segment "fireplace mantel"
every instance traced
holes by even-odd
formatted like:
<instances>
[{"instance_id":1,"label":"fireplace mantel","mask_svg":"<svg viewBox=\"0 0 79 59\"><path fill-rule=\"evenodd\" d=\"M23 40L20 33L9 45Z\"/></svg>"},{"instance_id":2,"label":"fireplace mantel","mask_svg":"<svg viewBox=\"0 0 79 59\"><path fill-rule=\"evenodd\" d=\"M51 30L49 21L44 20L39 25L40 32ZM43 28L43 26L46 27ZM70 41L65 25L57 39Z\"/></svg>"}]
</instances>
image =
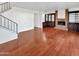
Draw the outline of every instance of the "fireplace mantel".
<instances>
[{"instance_id":1,"label":"fireplace mantel","mask_svg":"<svg viewBox=\"0 0 79 59\"><path fill-rule=\"evenodd\" d=\"M65 21L65 19L63 18L58 18L57 21Z\"/></svg>"}]
</instances>

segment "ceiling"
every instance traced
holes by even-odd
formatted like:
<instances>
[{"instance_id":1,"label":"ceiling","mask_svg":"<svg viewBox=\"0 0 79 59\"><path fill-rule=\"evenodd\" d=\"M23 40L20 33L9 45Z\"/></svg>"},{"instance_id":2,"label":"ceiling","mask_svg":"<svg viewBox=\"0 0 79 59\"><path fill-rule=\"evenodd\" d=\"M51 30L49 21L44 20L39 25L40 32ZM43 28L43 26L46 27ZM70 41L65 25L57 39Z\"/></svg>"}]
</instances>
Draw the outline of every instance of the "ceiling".
<instances>
[{"instance_id":1,"label":"ceiling","mask_svg":"<svg viewBox=\"0 0 79 59\"><path fill-rule=\"evenodd\" d=\"M58 9L63 9L70 8L79 7L79 2L12 2L12 5L18 7L25 8L31 10L42 11L46 12Z\"/></svg>"}]
</instances>

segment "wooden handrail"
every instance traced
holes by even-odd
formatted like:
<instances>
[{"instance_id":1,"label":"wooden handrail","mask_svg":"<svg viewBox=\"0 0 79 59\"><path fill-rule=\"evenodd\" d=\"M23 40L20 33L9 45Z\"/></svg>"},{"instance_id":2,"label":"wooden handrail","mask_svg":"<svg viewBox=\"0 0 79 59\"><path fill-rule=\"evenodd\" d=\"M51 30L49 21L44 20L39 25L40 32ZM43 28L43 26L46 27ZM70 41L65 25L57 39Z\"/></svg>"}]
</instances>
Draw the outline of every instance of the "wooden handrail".
<instances>
[{"instance_id":1,"label":"wooden handrail","mask_svg":"<svg viewBox=\"0 0 79 59\"><path fill-rule=\"evenodd\" d=\"M0 5L2 5L10 2L3 2L5 3L1 3Z\"/></svg>"},{"instance_id":2,"label":"wooden handrail","mask_svg":"<svg viewBox=\"0 0 79 59\"><path fill-rule=\"evenodd\" d=\"M0 15L1 16L14 23L17 24L17 23L13 21L2 15Z\"/></svg>"}]
</instances>

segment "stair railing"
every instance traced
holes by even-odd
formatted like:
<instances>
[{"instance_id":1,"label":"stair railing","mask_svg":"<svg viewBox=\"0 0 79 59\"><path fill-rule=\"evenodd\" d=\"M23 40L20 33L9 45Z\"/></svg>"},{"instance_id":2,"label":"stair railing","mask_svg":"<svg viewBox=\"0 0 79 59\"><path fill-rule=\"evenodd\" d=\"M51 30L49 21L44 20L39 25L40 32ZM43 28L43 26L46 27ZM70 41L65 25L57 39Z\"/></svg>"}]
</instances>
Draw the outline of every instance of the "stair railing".
<instances>
[{"instance_id":1,"label":"stair railing","mask_svg":"<svg viewBox=\"0 0 79 59\"><path fill-rule=\"evenodd\" d=\"M18 24L15 22L2 15L0 15L0 26L9 30L14 32L18 33Z\"/></svg>"},{"instance_id":2,"label":"stair railing","mask_svg":"<svg viewBox=\"0 0 79 59\"><path fill-rule=\"evenodd\" d=\"M4 2L6 3L1 3L0 6L0 13L2 13L10 9L11 9L11 5L10 2Z\"/></svg>"}]
</instances>

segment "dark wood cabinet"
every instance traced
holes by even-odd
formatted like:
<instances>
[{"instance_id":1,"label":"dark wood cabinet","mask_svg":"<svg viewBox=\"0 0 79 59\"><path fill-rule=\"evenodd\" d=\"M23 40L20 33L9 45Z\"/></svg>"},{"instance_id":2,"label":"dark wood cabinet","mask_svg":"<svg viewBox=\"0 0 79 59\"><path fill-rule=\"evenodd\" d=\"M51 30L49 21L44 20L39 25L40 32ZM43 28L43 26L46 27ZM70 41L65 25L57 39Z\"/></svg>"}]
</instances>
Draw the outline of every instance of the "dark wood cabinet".
<instances>
[{"instance_id":1,"label":"dark wood cabinet","mask_svg":"<svg viewBox=\"0 0 79 59\"><path fill-rule=\"evenodd\" d=\"M49 14L45 14L45 22L43 22L43 27L55 27L55 13L51 13ZM53 16L53 17L52 18L52 16Z\"/></svg>"},{"instance_id":2,"label":"dark wood cabinet","mask_svg":"<svg viewBox=\"0 0 79 59\"><path fill-rule=\"evenodd\" d=\"M43 27L54 27L55 26L55 22L49 21L45 22L43 22Z\"/></svg>"},{"instance_id":3,"label":"dark wood cabinet","mask_svg":"<svg viewBox=\"0 0 79 59\"><path fill-rule=\"evenodd\" d=\"M74 32L72 31L76 32L79 32L79 23L69 23L68 26L68 30Z\"/></svg>"}]
</instances>

